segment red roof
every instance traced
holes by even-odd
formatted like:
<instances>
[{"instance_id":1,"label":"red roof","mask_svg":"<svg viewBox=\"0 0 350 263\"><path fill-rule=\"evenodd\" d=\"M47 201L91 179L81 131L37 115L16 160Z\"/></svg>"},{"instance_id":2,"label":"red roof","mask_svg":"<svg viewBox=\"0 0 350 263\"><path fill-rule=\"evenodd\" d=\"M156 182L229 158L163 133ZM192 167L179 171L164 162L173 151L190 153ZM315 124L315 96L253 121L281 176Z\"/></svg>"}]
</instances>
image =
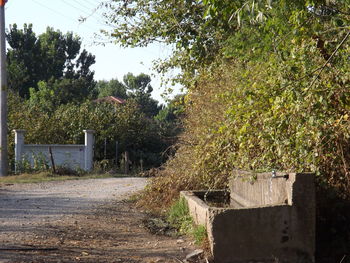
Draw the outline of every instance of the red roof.
<instances>
[{"instance_id":1,"label":"red roof","mask_svg":"<svg viewBox=\"0 0 350 263\"><path fill-rule=\"evenodd\" d=\"M123 99L118 97L112 96L108 96L106 97L100 98L95 100L95 102L110 102L120 104L124 104L127 102Z\"/></svg>"}]
</instances>

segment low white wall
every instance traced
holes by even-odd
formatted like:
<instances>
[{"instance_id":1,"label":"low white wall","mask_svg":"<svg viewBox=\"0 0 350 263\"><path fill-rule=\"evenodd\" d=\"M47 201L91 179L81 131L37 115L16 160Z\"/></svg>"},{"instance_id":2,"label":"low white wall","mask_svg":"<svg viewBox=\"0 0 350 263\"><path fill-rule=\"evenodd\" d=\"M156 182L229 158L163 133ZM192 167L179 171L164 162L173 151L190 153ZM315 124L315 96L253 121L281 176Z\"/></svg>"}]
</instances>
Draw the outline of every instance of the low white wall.
<instances>
[{"instance_id":1,"label":"low white wall","mask_svg":"<svg viewBox=\"0 0 350 263\"><path fill-rule=\"evenodd\" d=\"M49 150L51 147L52 154L54 161L55 166L63 166L68 167L74 169L82 169L88 171L92 169L93 163L93 152L94 138L92 130L84 130L85 136L85 145L73 145L43 144L24 144L24 130L14 130L15 134L15 159L16 165L15 169L18 173L19 164L24 161L28 161L33 168L36 162L44 162L51 167L51 162Z\"/></svg>"},{"instance_id":2,"label":"low white wall","mask_svg":"<svg viewBox=\"0 0 350 263\"><path fill-rule=\"evenodd\" d=\"M85 157L84 159L85 151L85 145L41 145L29 144L24 146L22 159L28 160L33 168L35 159L36 161L44 160L51 167L51 162L49 152L49 147L51 147L53 157L55 166L62 166L69 167L73 169L78 169L76 168L84 169L85 165Z\"/></svg>"}]
</instances>

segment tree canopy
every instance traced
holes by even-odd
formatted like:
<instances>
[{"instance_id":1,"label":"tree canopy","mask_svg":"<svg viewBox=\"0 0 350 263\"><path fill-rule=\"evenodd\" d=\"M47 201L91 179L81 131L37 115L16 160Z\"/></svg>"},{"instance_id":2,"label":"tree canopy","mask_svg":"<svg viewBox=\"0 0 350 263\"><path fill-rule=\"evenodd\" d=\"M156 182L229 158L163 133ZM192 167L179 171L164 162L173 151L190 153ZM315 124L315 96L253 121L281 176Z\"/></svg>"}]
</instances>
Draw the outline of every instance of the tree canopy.
<instances>
[{"instance_id":1,"label":"tree canopy","mask_svg":"<svg viewBox=\"0 0 350 263\"><path fill-rule=\"evenodd\" d=\"M105 15L106 21L112 26L112 31L105 31L105 34L123 46L135 47L137 46L142 47L154 42L160 42L172 45L174 49L174 53L172 57L156 65L159 72L164 72L171 68L178 67L191 75L201 64L210 62L221 47L221 43L225 38L220 27L218 27L217 21L206 19L204 16L206 8L201 1L193 0L182 0L178 1L168 0L163 0L157 1L151 0L129 1L119 0L109 1L104 3L108 10Z\"/></svg>"},{"instance_id":2,"label":"tree canopy","mask_svg":"<svg viewBox=\"0 0 350 263\"><path fill-rule=\"evenodd\" d=\"M120 152L128 150L132 159L136 161L143 160L145 167L158 166L164 161L163 152L171 143L163 138L167 135L168 130L160 129L162 122L154 118L162 107L151 96L152 89L150 76L142 73L138 75L127 73L121 83L116 79L95 82L94 73L90 68L95 62L95 57L85 49L81 50L81 41L79 37L70 32L65 34L52 28L47 28L46 32L37 36L33 31L32 25L25 25L21 30L14 23L6 34L10 46L7 52L8 57L9 83L9 129L27 129L27 142L40 143L82 143L81 130L86 129L96 129L96 135L95 156L98 161L104 158L115 159L115 144L118 140ZM110 103L96 100L96 97L116 96L127 100L123 105L114 105ZM107 141L108 155L104 155L104 147Z\"/></svg>"},{"instance_id":3,"label":"tree canopy","mask_svg":"<svg viewBox=\"0 0 350 263\"><path fill-rule=\"evenodd\" d=\"M348 6L345 1L318 0L314 1L299 0L295 1L281 0L276 1L266 0L240 0L236 1L214 0L199 1L195 0L183 0L179 1L167 0L156 1L152 0L131 1L114 0L103 3L111 10L106 13L106 20L113 29L104 33L123 46L145 46L153 42L161 42L173 45L174 51L169 59L157 64L158 71L163 72L171 68L178 67L182 70L180 80L191 80L201 67L209 67L218 55L228 55L232 57L269 50L271 52L279 51L291 38L317 38L320 34L330 37L335 37L338 31L343 29L348 19ZM321 38L320 43L330 44L332 42ZM327 28L333 28L330 32Z\"/></svg>"},{"instance_id":4,"label":"tree canopy","mask_svg":"<svg viewBox=\"0 0 350 263\"><path fill-rule=\"evenodd\" d=\"M151 78L149 75L142 73L136 76L130 72L123 76L123 82L119 82L116 78L108 81L101 81L97 82L96 89L99 97L114 96L119 97L123 99L130 99L135 101L139 105L142 112L147 116L151 118L155 117L158 113L161 108L156 100L151 97L153 89L151 85Z\"/></svg>"},{"instance_id":5,"label":"tree canopy","mask_svg":"<svg viewBox=\"0 0 350 263\"><path fill-rule=\"evenodd\" d=\"M128 98L127 97L127 93L126 88L124 84L118 81L118 79L112 79L108 81L106 80L101 80L96 83L96 87L95 87L99 98L110 96L115 96L124 99Z\"/></svg>"},{"instance_id":6,"label":"tree canopy","mask_svg":"<svg viewBox=\"0 0 350 263\"><path fill-rule=\"evenodd\" d=\"M348 1L322 0L309 1L305 0L239 0L235 1L215 0L178 0L149 0L131 1L115 0L108 2L110 10L106 17L113 29L107 34L123 46L142 46L157 41L172 45L174 49L172 56L158 65L160 72L177 66L181 69L180 78L188 91L184 100L184 131L181 135L176 154L167 163L160 174L164 175L151 184L144 196L146 202L161 208L170 203L178 196L178 191L188 189L212 189L225 188L234 168L257 171L269 171L274 170L300 172L312 172L316 174L319 197L330 198L326 201L332 203L336 196L346 200L350 199L350 128L350 95L349 91L350 69L349 53L350 49L349 38L350 9ZM320 244L319 253L345 253L350 230L343 219L339 219L338 224L328 221L334 233L328 233L330 237L342 236L329 247ZM318 209L318 225L324 225L328 216L341 215L339 218L350 218L350 214L329 204L328 211ZM165 112L161 112L158 118L164 118Z\"/></svg>"},{"instance_id":7,"label":"tree canopy","mask_svg":"<svg viewBox=\"0 0 350 263\"><path fill-rule=\"evenodd\" d=\"M81 52L81 40L71 32L64 34L58 30L56 31L52 28L48 27L46 31L38 36L33 32L32 25L25 24L23 29L19 29L15 23L10 28L6 35L10 47L7 52L9 84L9 88L17 92L21 97L28 98L30 93L30 88L34 88L32 92L38 91L39 87L38 82L46 82L48 87L52 87L52 83L56 83L64 79L65 83L72 82L71 88L77 89L82 87L78 83L84 83L84 90L77 91L73 91L74 95L84 96L92 91L95 84L93 78L95 73L89 69L95 62L95 57L84 49ZM76 81L78 85L74 85Z\"/></svg>"},{"instance_id":8,"label":"tree canopy","mask_svg":"<svg viewBox=\"0 0 350 263\"><path fill-rule=\"evenodd\" d=\"M136 101L136 102L141 108L145 115L153 118L157 115L160 109L158 105L158 101L154 100L151 96L153 89L151 85L151 79L149 75L142 73L136 76L131 73L129 73L124 76L123 80L128 92L128 97Z\"/></svg>"}]
</instances>

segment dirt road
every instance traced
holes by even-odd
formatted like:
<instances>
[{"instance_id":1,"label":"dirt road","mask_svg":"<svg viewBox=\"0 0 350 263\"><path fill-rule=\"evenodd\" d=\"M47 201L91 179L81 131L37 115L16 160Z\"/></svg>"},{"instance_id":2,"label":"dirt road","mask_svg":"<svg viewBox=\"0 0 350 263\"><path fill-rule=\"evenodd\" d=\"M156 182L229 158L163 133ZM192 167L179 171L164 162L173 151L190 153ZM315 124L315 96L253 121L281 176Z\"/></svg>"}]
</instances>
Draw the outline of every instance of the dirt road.
<instances>
[{"instance_id":1,"label":"dirt road","mask_svg":"<svg viewBox=\"0 0 350 263\"><path fill-rule=\"evenodd\" d=\"M144 187L147 179L139 178L111 178L109 179L96 179L30 184L24 184L0 186L0 262L124 262L177 262L194 249L187 239L181 239L152 235L143 227L142 221L145 215L142 211L134 209L132 203L125 201L127 197Z\"/></svg>"}]
</instances>

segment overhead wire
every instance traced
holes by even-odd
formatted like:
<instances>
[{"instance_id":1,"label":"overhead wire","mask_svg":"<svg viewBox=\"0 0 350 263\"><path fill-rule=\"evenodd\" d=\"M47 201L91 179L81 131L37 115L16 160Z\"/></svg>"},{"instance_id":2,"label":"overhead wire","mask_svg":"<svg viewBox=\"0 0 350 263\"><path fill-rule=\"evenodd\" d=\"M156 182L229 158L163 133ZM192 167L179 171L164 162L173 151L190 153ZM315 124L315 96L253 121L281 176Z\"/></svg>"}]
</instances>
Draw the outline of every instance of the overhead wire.
<instances>
[{"instance_id":1,"label":"overhead wire","mask_svg":"<svg viewBox=\"0 0 350 263\"><path fill-rule=\"evenodd\" d=\"M85 17L81 16L80 19L81 22L84 23L90 18L93 18L102 28L111 27L113 28L113 26L109 24L104 20L104 16L98 11L102 11L101 6L102 0L98 0L97 2L93 3L90 2L85 0L84 1L78 0L71 0L74 2L74 6L72 3L67 4L67 0L61 0L66 4L87 15ZM95 39L94 43L101 44L103 45L112 42L109 40L107 40L103 37L97 33L96 32L94 37ZM96 38L100 38L101 40L102 41L97 41ZM89 4L94 7L89 8ZM99 28L98 31L101 32L101 28ZM90 14L88 14L86 10L88 10ZM84 10L81 8L85 8Z\"/></svg>"},{"instance_id":2,"label":"overhead wire","mask_svg":"<svg viewBox=\"0 0 350 263\"><path fill-rule=\"evenodd\" d=\"M65 0L62 0L62 2L63 2L67 5L75 9L80 12L84 13L87 17L83 18L82 16L82 21L84 21L88 18L91 17L95 19L98 24L102 26L106 26L105 24L95 17L92 15L95 13L89 13L74 5L70 3Z\"/></svg>"},{"instance_id":3,"label":"overhead wire","mask_svg":"<svg viewBox=\"0 0 350 263\"><path fill-rule=\"evenodd\" d=\"M84 2L90 4L92 6L96 7L96 1L95 3L88 0L84 0ZM102 1L98 1L97 5L98 3L98 6L101 2Z\"/></svg>"},{"instance_id":4,"label":"overhead wire","mask_svg":"<svg viewBox=\"0 0 350 263\"><path fill-rule=\"evenodd\" d=\"M107 22L105 17L103 13L103 7L102 3L104 3L104 1L100 0L95 3L92 3L88 1L84 0L85 1L77 0L71 0L73 1L80 6L77 9L76 5L74 8L86 14L88 16L82 17L81 16L81 20L85 22L88 18L93 17L98 23L100 25L104 27L114 28L114 26ZM85 10L80 9L80 7L82 7L90 11L89 15ZM88 3L87 2L91 4L91 8L84 4ZM64 2L67 4L66 0L61 0ZM73 7L73 6L74 5L70 4L69 5Z\"/></svg>"},{"instance_id":5,"label":"overhead wire","mask_svg":"<svg viewBox=\"0 0 350 263\"><path fill-rule=\"evenodd\" d=\"M89 11L90 15L88 16L94 16L100 18L103 16L97 11L101 11L101 1L99 1L95 3L87 2L86 0L82 1L78 0L70 0L73 1L80 7L84 8Z\"/></svg>"},{"instance_id":6,"label":"overhead wire","mask_svg":"<svg viewBox=\"0 0 350 263\"><path fill-rule=\"evenodd\" d=\"M38 5L40 5L40 6L49 10L59 15L75 22L76 22L78 21L74 19L63 14L64 13L59 12L56 10L47 6L36 0L31 0L34 2Z\"/></svg>"},{"instance_id":7,"label":"overhead wire","mask_svg":"<svg viewBox=\"0 0 350 263\"><path fill-rule=\"evenodd\" d=\"M77 0L71 0L73 1L82 7L90 11L94 11L92 10L96 9L97 6L91 7L89 7L84 4L82 4L84 3Z\"/></svg>"},{"instance_id":8,"label":"overhead wire","mask_svg":"<svg viewBox=\"0 0 350 263\"><path fill-rule=\"evenodd\" d=\"M89 13L88 12L83 10L78 7L77 7L69 2L68 2L65 0L60 0L63 2L67 5L68 5L73 8L80 12L85 13L83 14L89 15Z\"/></svg>"},{"instance_id":9,"label":"overhead wire","mask_svg":"<svg viewBox=\"0 0 350 263\"><path fill-rule=\"evenodd\" d=\"M33 2L42 7L60 16L70 20L71 21L72 21L78 25L80 26L80 25L90 29L90 30L94 31L98 31L101 29L99 28L93 28L85 23L83 23L77 19L75 19L60 12L44 4L37 0L32 0Z\"/></svg>"},{"instance_id":10,"label":"overhead wire","mask_svg":"<svg viewBox=\"0 0 350 263\"><path fill-rule=\"evenodd\" d=\"M75 0L71 0L73 1L81 7L87 9L89 13L89 17L92 16L99 18L103 18L103 15L97 11L101 11L100 4L98 3L93 4L95 5L88 7L90 6L85 5L85 1ZM84 1L84 5L83 3Z\"/></svg>"},{"instance_id":11,"label":"overhead wire","mask_svg":"<svg viewBox=\"0 0 350 263\"><path fill-rule=\"evenodd\" d=\"M53 13L54 13L59 16L69 20L70 21L74 22L74 24L80 27L81 26L90 30L93 32L94 32L95 37L96 37L98 33L96 33L101 31L101 27L97 26L96 23L85 23L85 20L91 16L92 15L90 15L83 20L76 19L71 17L72 16L67 16L67 15L52 8L44 4L38 0L32 0L33 3L46 9ZM101 21L97 21L99 25L104 27L109 25L107 25L106 24L99 22ZM78 8L78 10L82 12L82 10L79 10ZM95 17L93 18L97 20ZM75 9L77 9L76 6ZM95 43L95 41L92 42Z\"/></svg>"}]
</instances>

